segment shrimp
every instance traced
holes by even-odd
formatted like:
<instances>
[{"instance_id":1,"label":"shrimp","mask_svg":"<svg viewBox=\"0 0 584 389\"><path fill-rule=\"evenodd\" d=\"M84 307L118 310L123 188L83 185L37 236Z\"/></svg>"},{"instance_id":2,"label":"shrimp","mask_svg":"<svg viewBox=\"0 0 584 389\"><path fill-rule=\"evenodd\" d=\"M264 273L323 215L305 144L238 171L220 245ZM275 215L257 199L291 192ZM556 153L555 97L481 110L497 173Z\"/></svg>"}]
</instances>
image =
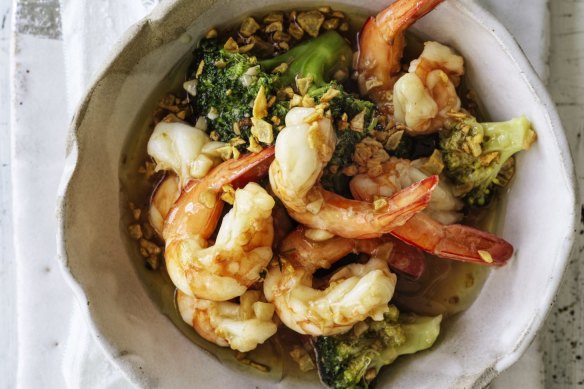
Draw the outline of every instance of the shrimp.
<instances>
[{"instance_id":1,"label":"shrimp","mask_svg":"<svg viewBox=\"0 0 584 389\"><path fill-rule=\"evenodd\" d=\"M441 129L450 111L460 111L461 102L455 90L464 71L462 57L456 54L449 48L436 42L426 42L421 56L410 64L409 73L399 77L401 66L400 62L405 44L405 30L444 0L397 0L374 17L370 17L363 26L359 38L359 48L357 63L358 78L361 94L370 96L384 112L393 113L396 121L406 124L407 130L411 135L431 133Z\"/></svg>"},{"instance_id":2,"label":"shrimp","mask_svg":"<svg viewBox=\"0 0 584 389\"><path fill-rule=\"evenodd\" d=\"M203 178L214 166L219 164L221 160L216 149L225 145L220 142L212 142L206 132L202 128L192 127L173 116L169 116L157 124L148 142L147 149L148 153L156 162L156 170L166 170L175 172L179 178L179 183L182 188L191 178Z\"/></svg>"},{"instance_id":3,"label":"shrimp","mask_svg":"<svg viewBox=\"0 0 584 389\"><path fill-rule=\"evenodd\" d=\"M341 334L350 330L353 325L370 317L374 320L382 320L384 313L388 311L388 303L393 295L397 279L395 275L389 271L387 263L380 258L373 258L365 264L353 264L345 266L332 276L328 287L324 290L314 289L312 285L313 280L312 273L303 268L300 264L292 262L281 256L278 262L272 261L264 281L264 291L267 301L274 304L279 318L287 327L301 334L316 336Z\"/></svg>"},{"instance_id":4,"label":"shrimp","mask_svg":"<svg viewBox=\"0 0 584 389\"><path fill-rule=\"evenodd\" d=\"M442 206L446 205L445 213L432 213L432 209L427 213L418 213L411 218L403 225L392 230L391 234L405 242L437 256L445 258L494 266L503 266L513 254L513 246L506 241L494 235L468 226L457 224L446 225L434 220L434 216L447 216L449 203L454 204L449 199L451 192L444 188L442 199L434 202ZM400 183L408 173L398 168L399 164L393 163L394 169L387 167L392 165L392 160L386 167L386 173L374 179L363 175L355 176L350 183L350 188L354 197L366 201L371 201L377 196L390 196L395 191L400 189ZM438 190L433 192L440 195L442 191ZM432 207L432 199L430 205L427 209ZM409 183L406 178L405 184Z\"/></svg>"},{"instance_id":5,"label":"shrimp","mask_svg":"<svg viewBox=\"0 0 584 389\"><path fill-rule=\"evenodd\" d=\"M350 188L353 195L357 198L371 200L378 196L389 197L403 188L429 177L423 170L423 166L427 159L424 158L413 161L391 157L388 161L382 164L382 174L376 177L372 177L366 174L361 174L354 176L350 183ZM441 178L436 188L432 193L428 206L422 211L443 224L451 224L460 221L462 217L461 209L463 208L463 203L457 198L454 195L451 188L446 179Z\"/></svg>"},{"instance_id":6,"label":"shrimp","mask_svg":"<svg viewBox=\"0 0 584 389\"><path fill-rule=\"evenodd\" d=\"M400 62L405 45L405 31L416 21L435 8L442 0L397 0L375 16L369 17L363 26L359 36L359 46L357 62L358 81L361 95L368 95L382 108L388 106L391 101L391 92L401 68Z\"/></svg>"},{"instance_id":7,"label":"shrimp","mask_svg":"<svg viewBox=\"0 0 584 389\"><path fill-rule=\"evenodd\" d=\"M214 245L209 247L209 239L217 226L223 206L220 196L223 186L230 183L237 187L246 181L265 175L267 168L273 157L274 148L268 148L259 153L246 156L237 160L229 160L220 165L200 181L187 186L167 216L163 231L163 237L166 243L165 258L168 273L176 287L188 295L215 301L225 301L241 295L255 282L260 278L259 273L269 262L272 257L272 246L274 233L271 212L275 202L262 187L254 183L247 184L245 188L236 190L233 207L224 217Z\"/></svg>"},{"instance_id":8,"label":"shrimp","mask_svg":"<svg viewBox=\"0 0 584 389\"><path fill-rule=\"evenodd\" d=\"M292 108L286 116L286 126L280 133L276 141L275 159L269 170L270 183L273 191L286 207L291 217L300 223L311 228L325 230L335 235L347 238L371 238L380 236L403 224L416 213L425 208L429 202L431 193L438 183L438 177L434 176L413 184L389 198L385 207L376 209L373 203L348 199L332 192L326 191L317 183L324 168L333 155L336 137L329 118L323 118L307 123L311 117L319 117L315 108Z\"/></svg>"},{"instance_id":9,"label":"shrimp","mask_svg":"<svg viewBox=\"0 0 584 389\"><path fill-rule=\"evenodd\" d=\"M364 239L351 239L334 236L324 240L314 240L313 235L314 230L310 230L300 226L285 237L280 246L279 251L284 254L288 260L294 263L299 263L310 274L319 269L327 269L340 259L351 253L363 253L383 260L394 270L408 275L414 278L419 278L425 270L425 258L422 252L418 249L403 243L399 240L386 235L380 238Z\"/></svg>"},{"instance_id":10,"label":"shrimp","mask_svg":"<svg viewBox=\"0 0 584 389\"><path fill-rule=\"evenodd\" d=\"M448 118L448 112L456 112L460 110L461 102L456 92L456 88L464 71L462 57L456 54L448 47L436 42L425 42L424 50L419 58L411 62L409 72L398 79L393 88L394 117L396 121L406 124L408 132L413 135L431 133L441 129Z\"/></svg>"},{"instance_id":11,"label":"shrimp","mask_svg":"<svg viewBox=\"0 0 584 389\"><path fill-rule=\"evenodd\" d=\"M162 234L164 223L164 219L180 195L180 182L178 176L172 174L168 174L157 184L152 194L150 201L150 205L148 215L148 219L157 234L162 238Z\"/></svg>"},{"instance_id":12,"label":"shrimp","mask_svg":"<svg viewBox=\"0 0 584 389\"><path fill-rule=\"evenodd\" d=\"M228 347L241 352L247 352L254 349L276 333L277 326L272 319L275 309L274 305L260 300L262 292L249 290L242 295L239 303L227 302L219 302L201 299L187 295L178 290L177 295L177 306L183 320L192 326L200 336L209 341L222 347Z\"/></svg>"}]
</instances>

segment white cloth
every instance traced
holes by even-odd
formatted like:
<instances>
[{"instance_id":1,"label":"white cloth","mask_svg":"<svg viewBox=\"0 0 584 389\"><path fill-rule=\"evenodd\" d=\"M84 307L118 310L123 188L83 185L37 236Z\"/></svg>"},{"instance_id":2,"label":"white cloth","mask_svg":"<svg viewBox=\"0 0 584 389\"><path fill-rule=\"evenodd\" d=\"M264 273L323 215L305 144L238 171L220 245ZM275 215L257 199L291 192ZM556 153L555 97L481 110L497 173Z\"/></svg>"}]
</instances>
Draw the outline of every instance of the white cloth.
<instances>
[{"instance_id":1,"label":"white cloth","mask_svg":"<svg viewBox=\"0 0 584 389\"><path fill-rule=\"evenodd\" d=\"M62 280L53 260L55 254L54 235L54 199L64 156L65 132L68 120L99 67L107 57L109 50L128 26L146 15L159 0L60 0L62 23L62 44L58 41L42 42L41 52L26 43L34 37L22 36L16 40L16 76L23 76L29 64L41 73L42 69L33 58L51 58L42 74L27 74L27 85L17 85L13 101L15 109L13 120L13 198L20 200L14 205L15 231L15 252L18 264L19 348L18 386L23 388L36 387L62 387L61 382L70 388L121 388L131 386L116 367L110 363L90 334L85 320L69 294L62 292ZM500 17L502 21L517 38L540 75L546 76L548 20L546 0L482 0L485 6ZM494 382L493 387L510 388L519 385L532 388L541 387L543 366L536 341L519 363ZM21 107L20 88L35 91L36 101L45 101L45 106L31 101L29 106ZM38 131L38 116L42 113L50 121L53 132ZM64 347L52 339L60 339L66 331L65 351L53 352ZM39 278L39 269L45 269L47 274ZM63 59L53 54L62 50L64 54ZM66 69L66 77L60 72L51 69ZM52 377L60 370L63 375L57 378ZM66 97L66 108L59 103ZM67 93L60 94L65 83ZM51 325L40 326L46 322ZM518 9L523 12L511 12Z\"/></svg>"}]
</instances>

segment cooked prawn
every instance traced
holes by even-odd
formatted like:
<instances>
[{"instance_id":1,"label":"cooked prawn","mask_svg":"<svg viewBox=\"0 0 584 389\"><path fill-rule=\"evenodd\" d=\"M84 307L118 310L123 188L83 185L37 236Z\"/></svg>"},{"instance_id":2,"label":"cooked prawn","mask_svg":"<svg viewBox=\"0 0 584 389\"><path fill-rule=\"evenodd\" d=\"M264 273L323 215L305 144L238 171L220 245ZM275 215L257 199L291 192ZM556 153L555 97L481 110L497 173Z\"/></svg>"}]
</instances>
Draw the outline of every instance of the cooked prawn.
<instances>
[{"instance_id":1,"label":"cooked prawn","mask_svg":"<svg viewBox=\"0 0 584 389\"><path fill-rule=\"evenodd\" d=\"M369 202L379 196L386 197L390 197L402 189L416 182L421 181L431 176L423 171L423 167L426 161L425 158L413 161L391 157L388 161L382 164L382 173L376 177L372 177L367 174L359 174L353 177L350 183L350 188L355 198L364 199ZM441 178L440 182L432 193L430 201L427 207L422 211L443 224L451 224L460 221L464 215L460 212L464 204L458 199L454 195L451 187L446 179Z\"/></svg>"},{"instance_id":2,"label":"cooked prawn","mask_svg":"<svg viewBox=\"0 0 584 389\"><path fill-rule=\"evenodd\" d=\"M422 252L418 249L403 243L399 240L386 235L380 238L362 239L351 239L335 236L322 240L313 240L311 231L300 225L296 230L287 235L280 245L279 250L290 262L300 264L307 272L312 273L319 269L327 269L340 259L351 253L361 253L369 255L373 258L378 258L383 260L394 270L408 275L414 278L419 278L425 269L425 258Z\"/></svg>"},{"instance_id":3,"label":"cooked prawn","mask_svg":"<svg viewBox=\"0 0 584 389\"><path fill-rule=\"evenodd\" d=\"M254 349L276 333L277 326L272 319L275 310L274 305L261 301L261 292L249 290L242 295L239 303L229 302L219 302L201 299L184 294L179 290L177 294L177 306L183 320L192 326L200 336L209 341L222 347L228 347L241 352L247 352Z\"/></svg>"},{"instance_id":4,"label":"cooked prawn","mask_svg":"<svg viewBox=\"0 0 584 389\"><path fill-rule=\"evenodd\" d=\"M442 0L397 0L375 16L369 17L363 26L359 36L359 48L357 66L359 87L362 95L368 95L383 108L391 102L391 92L401 68L400 62L405 45L405 31L417 20L435 8Z\"/></svg>"},{"instance_id":5,"label":"cooked prawn","mask_svg":"<svg viewBox=\"0 0 584 389\"><path fill-rule=\"evenodd\" d=\"M150 223L157 234L161 237L166 216L180 195L180 182L178 176L172 173L166 175L156 186L151 196L148 217Z\"/></svg>"},{"instance_id":6,"label":"cooked prawn","mask_svg":"<svg viewBox=\"0 0 584 389\"><path fill-rule=\"evenodd\" d=\"M260 278L259 272L269 263L272 256L273 230L271 211L274 206L274 200L262 187L254 183L247 184L245 188L236 190L233 207L224 217L214 245L209 247L209 240L219 221L223 204L220 198L223 186L230 183L240 187L242 182L263 176L273 156L273 149L266 149L257 154L251 154L236 160L226 161L197 183L188 186L177 201L165 220L163 235L166 242L165 257L168 272L174 284L185 294L215 301L224 301L241 295L255 282Z\"/></svg>"},{"instance_id":7,"label":"cooked prawn","mask_svg":"<svg viewBox=\"0 0 584 389\"><path fill-rule=\"evenodd\" d=\"M431 133L441 129L448 118L448 113L459 111L461 106L460 100L456 92L456 88L464 71L462 57L456 54L448 47L436 42L425 42L424 50L418 59L412 61L408 73L399 78L395 84L393 91L394 116L396 121L405 123L409 133L413 135Z\"/></svg>"},{"instance_id":8,"label":"cooked prawn","mask_svg":"<svg viewBox=\"0 0 584 389\"><path fill-rule=\"evenodd\" d=\"M200 178L207 174L214 166L218 165L222 161L215 149L224 145L220 142L212 142L204 129L191 126L181 121L175 115L170 115L157 124L148 142L147 149L148 153L156 162L156 170L174 171L179 178L180 187L186 185L191 178Z\"/></svg>"},{"instance_id":9,"label":"cooked prawn","mask_svg":"<svg viewBox=\"0 0 584 389\"><path fill-rule=\"evenodd\" d=\"M311 228L325 230L335 235L350 238L370 238L380 236L403 224L416 213L425 208L429 202L431 194L438 182L438 178L434 176L413 184L388 199L386 206L376 209L373 203L348 199L322 188L318 182L324 168L332 156L336 140L330 119L321 118L310 123L306 123L317 111L313 108L292 108L286 116L286 126L280 133L276 142L275 159L269 169L270 183L273 191L286 207L291 217L300 223Z\"/></svg>"},{"instance_id":10,"label":"cooked prawn","mask_svg":"<svg viewBox=\"0 0 584 389\"><path fill-rule=\"evenodd\" d=\"M444 187L440 190L434 191L438 196L434 203L434 210L441 212L418 213L411 218L403 225L392 230L391 234L405 242L437 256L446 258L487 265L498 266L504 265L513 254L513 246L506 241L492 234L468 226L457 224L445 225L433 219L437 216L452 222L457 219L456 213L458 205L450 199L451 193L442 181ZM371 201L377 196L391 196L393 192L400 189L400 183L406 176L406 185L408 175L407 171L412 172L411 165L406 162L400 162L411 167L404 172L403 168L395 168L400 165L393 163L393 170L391 160L384 175L374 179L363 175L354 177L350 184L350 188L354 197L366 201ZM430 205L427 209L432 208L432 199ZM442 207L441 211L438 207Z\"/></svg>"},{"instance_id":11,"label":"cooked prawn","mask_svg":"<svg viewBox=\"0 0 584 389\"><path fill-rule=\"evenodd\" d=\"M380 258L373 258L365 264L355 264L347 265L332 276L328 287L324 291L312 287L312 273L303 268L300 264L291 262L281 255L279 262L273 261L269 267L264 283L264 293L267 300L275 305L278 316L285 325L298 333L315 336L340 334L349 331L353 325L370 317L376 320L383 320L383 315L388 309L388 303L393 295L397 277L389 271L387 263Z\"/></svg>"}]
</instances>

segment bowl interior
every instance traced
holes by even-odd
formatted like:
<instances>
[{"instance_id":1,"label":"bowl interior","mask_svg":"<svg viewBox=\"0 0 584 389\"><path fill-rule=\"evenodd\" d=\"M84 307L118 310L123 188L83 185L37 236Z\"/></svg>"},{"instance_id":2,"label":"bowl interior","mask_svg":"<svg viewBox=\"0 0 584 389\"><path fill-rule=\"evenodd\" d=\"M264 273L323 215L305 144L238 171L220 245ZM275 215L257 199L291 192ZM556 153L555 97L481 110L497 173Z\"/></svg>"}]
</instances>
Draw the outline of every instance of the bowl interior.
<instances>
[{"instance_id":1,"label":"bowl interior","mask_svg":"<svg viewBox=\"0 0 584 389\"><path fill-rule=\"evenodd\" d=\"M164 313L174 309L171 305L160 310L160 303L173 293L171 288L161 288L156 296L150 283L156 281L134 266L136 259L125 235L127 223L121 211L126 205L125 189L135 184L122 172L140 158L124 149L126 142L144 142L143 132L158 98L173 85L178 83L193 46L210 27L238 19L253 10L285 9L289 7L274 0L221 0L196 2L177 0L167 2L152 14L149 21L138 25L127 34L118 54L104 71L88 95L74 122L76 141L69 162L69 169L76 165L62 202L62 258L79 296L86 304L91 324L106 351L136 383L147 386L182 387L208 383L254 387L319 386L316 381L297 376L238 374L236 364L228 370L219 359L185 338ZM437 343L431 351L404 358L380 377L380 384L421 387L459 387L482 386L514 361L532 338L551 303L571 245L574 199L570 159L559 122L546 94L517 47L501 28L476 6L449 0L415 25L417 32L455 48L464 56L467 75L491 120L505 120L523 113L533 123L539 141L518 159L517 174L504 200L504 221L497 232L516 247L516 256L507 266L491 273L480 295L470 309L449 321ZM386 1L376 0L361 5L365 13L372 14L386 6ZM355 8L350 0L328 2L340 9ZM294 1L294 7L312 5L312 1Z\"/></svg>"}]
</instances>

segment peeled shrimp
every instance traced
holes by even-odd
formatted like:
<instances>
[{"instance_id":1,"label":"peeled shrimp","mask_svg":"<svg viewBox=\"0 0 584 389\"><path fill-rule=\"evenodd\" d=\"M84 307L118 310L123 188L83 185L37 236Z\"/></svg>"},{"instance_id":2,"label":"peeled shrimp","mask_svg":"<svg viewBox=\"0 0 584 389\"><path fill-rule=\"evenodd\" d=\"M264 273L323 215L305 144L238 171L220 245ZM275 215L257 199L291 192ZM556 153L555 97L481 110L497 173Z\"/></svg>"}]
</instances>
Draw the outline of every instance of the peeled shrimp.
<instances>
[{"instance_id":1,"label":"peeled shrimp","mask_svg":"<svg viewBox=\"0 0 584 389\"><path fill-rule=\"evenodd\" d=\"M218 142L212 142L206 132L202 129L193 127L174 118L163 121L157 124L148 142L147 149L148 153L156 162L156 170L168 170L178 174L180 186L184 186L191 178L201 178L205 175L215 166L222 162L215 149L225 144Z\"/></svg>"},{"instance_id":2,"label":"peeled shrimp","mask_svg":"<svg viewBox=\"0 0 584 389\"><path fill-rule=\"evenodd\" d=\"M461 103L455 88L459 85L460 77L464 72L463 58L455 53L448 47L436 42L426 42L422 53L418 59L412 61L408 73L399 78L395 84L393 90L394 116L396 121L406 124L409 133L413 135L431 133L442 128L449 112L460 110Z\"/></svg>"},{"instance_id":3,"label":"peeled shrimp","mask_svg":"<svg viewBox=\"0 0 584 389\"><path fill-rule=\"evenodd\" d=\"M370 317L374 320L383 320L383 314L388 311L388 303L393 295L397 277L389 271L387 263L375 257L364 264L355 264L347 265L332 276L328 287L324 290L312 288L312 273L282 256L278 262L273 261L269 268L264 283L264 293L267 300L275 305L278 316L285 325L298 333L315 336L340 334L349 331L353 325Z\"/></svg>"},{"instance_id":4,"label":"peeled shrimp","mask_svg":"<svg viewBox=\"0 0 584 389\"><path fill-rule=\"evenodd\" d=\"M504 265L513 253L513 246L497 236L471 227L458 224L445 225L433 219L434 215L444 217L456 210L457 205L450 200L451 193L445 187L442 191L438 190L433 192L439 195L435 201L436 207L447 208L434 213L418 213L411 218L403 225L392 230L391 234L405 242L437 256L457 260L495 266ZM366 201L371 201L377 196L390 196L396 190L400 190L400 182L412 171L411 167L404 172L403 168L388 168L392 164L391 160L384 174L374 179L361 175L354 177L350 184L350 188L354 197ZM448 210L450 204L455 206ZM401 162L407 165L407 161ZM435 207L433 211L439 211Z\"/></svg>"},{"instance_id":5,"label":"peeled shrimp","mask_svg":"<svg viewBox=\"0 0 584 389\"><path fill-rule=\"evenodd\" d=\"M205 339L222 347L228 347L241 352L247 352L254 349L276 333L277 327L273 321L274 305L260 300L261 291L250 291L244 293L240 298L239 304L231 302L220 302L205 300L190 296L178 291L177 296L177 306L184 321L193 326L197 333Z\"/></svg>"},{"instance_id":6,"label":"peeled shrimp","mask_svg":"<svg viewBox=\"0 0 584 389\"><path fill-rule=\"evenodd\" d=\"M272 256L273 228L271 212L275 201L262 187L254 183L247 184L245 188L236 190L233 207L224 217L214 245L209 247L209 240L219 221L223 204L220 198L223 186L230 183L238 187L243 182L263 176L273 156L273 149L268 148L257 154L251 154L236 160L229 160L220 165L202 180L186 187L165 220L163 235L166 242L165 257L168 272L175 286L187 295L215 301L225 301L241 295L255 282L260 278L259 272L269 263Z\"/></svg>"},{"instance_id":7,"label":"peeled shrimp","mask_svg":"<svg viewBox=\"0 0 584 389\"><path fill-rule=\"evenodd\" d=\"M350 185L351 191L356 198L363 199L367 201L373 200L376 196L389 197L411 184L425 179L430 176L421 169L426 159L421 159L413 161L393 157L382 165L382 174L376 177L371 177L366 174L361 174L357 175L351 180ZM451 186L442 178L432 193L428 206L422 211L443 224L451 224L459 221L463 218L461 211L463 204L460 200L453 195Z\"/></svg>"},{"instance_id":8,"label":"peeled shrimp","mask_svg":"<svg viewBox=\"0 0 584 389\"><path fill-rule=\"evenodd\" d=\"M391 102L391 92L401 68L400 62L405 45L405 31L417 20L435 8L442 0L397 0L373 17L369 17L363 26L359 36L359 48L357 66L359 87L362 95L368 95L383 108Z\"/></svg>"},{"instance_id":9,"label":"peeled shrimp","mask_svg":"<svg viewBox=\"0 0 584 389\"><path fill-rule=\"evenodd\" d=\"M334 150L336 139L330 120L326 117L309 123L304 122L317 112L312 108L292 108L286 116L286 126L280 133L276 142L275 160L270 167L270 183L273 191L286 207L291 217L300 223L311 228L325 230L335 235L348 238L370 238L380 236L403 224L416 213L427 207L431 194L439 179L434 176L412 185L397 193L387 201L387 205L381 209L376 209L372 203L347 199L335 193L324 190L318 183L323 169L331 158Z\"/></svg>"},{"instance_id":10,"label":"peeled shrimp","mask_svg":"<svg viewBox=\"0 0 584 389\"><path fill-rule=\"evenodd\" d=\"M279 250L290 262L299 264L310 274L319 269L327 269L340 259L351 253L360 253L367 254L374 258L378 258L385 261L393 270L406 274L414 278L420 277L425 269L425 258L422 252L418 249L403 243L399 240L386 235L380 238L364 239L351 239L335 236L322 240L314 240L312 231L301 226L289 233L281 243Z\"/></svg>"},{"instance_id":11,"label":"peeled shrimp","mask_svg":"<svg viewBox=\"0 0 584 389\"><path fill-rule=\"evenodd\" d=\"M180 195L180 184L178 176L172 174L168 174L161 180L155 188L151 196L148 217L150 223L161 238L164 224L164 219Z\"/></svg>"}]
</instances>

